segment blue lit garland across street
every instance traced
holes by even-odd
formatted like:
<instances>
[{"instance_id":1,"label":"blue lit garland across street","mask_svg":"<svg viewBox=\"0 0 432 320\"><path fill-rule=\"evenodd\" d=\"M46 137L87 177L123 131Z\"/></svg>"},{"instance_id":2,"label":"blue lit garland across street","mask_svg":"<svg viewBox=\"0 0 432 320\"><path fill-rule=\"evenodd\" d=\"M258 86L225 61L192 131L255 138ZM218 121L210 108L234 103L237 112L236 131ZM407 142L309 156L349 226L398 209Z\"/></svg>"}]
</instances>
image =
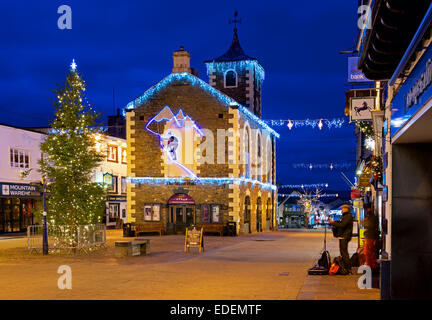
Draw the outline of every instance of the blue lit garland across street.
<instances>
[{"instance_id":1,"label":"blue lit garland across street","mask_svg":"<svg viewBox=\"0 0 432 320\"><path fill-rule=\"evenodd\" d=\"M305 127L317 128L321 130L324 126L324 125L328 127L328 129L337 128L341 128L344 123L345 125L346 120L342 118L337 118L333 119L317 119L295 120L263 120L267 123L272 126L287 126L291 130L292 128Z\"/></svg>"},{"instance_id":2,"label":"blue lit garland across street","mask_svg":"<svg viewBox=\"0 0 432 320\"><path fill-rule=\"evenodd\" d=\"M287 189L300 188L304 189L305 188L321 188L325 187L326 188L328 187L328 183L320 183L316 184L291 184L281 185L280 188L283 189Z\"/></svg>"},{"instance_id":3,"label":"blue lit garland across street","mask_svg":"<svg viewBox=\"0 0 432 320\"><path fill-rule=\"evenodd\" d=\"M293 164L293 168L298 169L310 169L308 170L317 169L328 169L332 170L336 168L337 169L347 169L351 167L352 167L352 163L346 162L342 162L344 163L338 163L332 164L334 163L326 164L321 164L303 163L299 163Z\"/></svg>"},{"instance_id":4,"label":"blue lit garland across street","mask_svg":"<svg viewBox=\"0 0 432 320\"><path fill-rule=\"evenodd\" d=\"M277 190L277 186L268 183L264 183L259 181L246 178L223 178L199 177L191 179L192 178L176 177L129 177L127 182L134 184L151 184L155 185L162 184L184 184L188 183L193 184L207 184L212 185L235 184L237 185L250 183L253 185L259 185L262 189L267 190Z\"/></svg>"},{"instance_id":5,"label":"blue lit garland across street","mask_svg":"<svg viewBox=\"0 0 432 320\"><path fill-rule=\"evenodd\" d=\"M305 198L310 198L333 197L339 197L339 194L326 194L315 196L317 195L309 195L291 194L283 194L279 193L278 195L283 197L300 198L307 197Z\"/></svg>"},{"instance_id":6,"label":"blue lit garland across street","mask_svg":"<svg viewBox=\"0 0 432 320\"><path fill-rule=\"evenodd\" d=\"M163 79L158 83L146 91L140 96L127 104L124 111L133 110L137 106L143 103L173 82L188 81L191 85L199 87L210 94L228 107L231 106L238 106L239 111L257 123L261 125L261 127L278 138L281 136L274 130L264 121L255 115L246 108L238 103L233 99L222 93L205 82L197 77L188 73L172 73Z\"/></svg>"}]
</instances>

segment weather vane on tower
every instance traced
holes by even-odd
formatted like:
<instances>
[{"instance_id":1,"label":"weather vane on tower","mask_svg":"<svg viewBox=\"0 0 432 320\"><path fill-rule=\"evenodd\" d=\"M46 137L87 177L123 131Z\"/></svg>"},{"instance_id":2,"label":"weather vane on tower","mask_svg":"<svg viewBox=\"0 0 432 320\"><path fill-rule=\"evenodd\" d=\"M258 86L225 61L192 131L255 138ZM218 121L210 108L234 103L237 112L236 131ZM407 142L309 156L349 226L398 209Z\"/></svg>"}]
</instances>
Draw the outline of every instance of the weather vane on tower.
<instances>
[{"instance_id":1,"label":"weather vane on tower","mask_svg":"<svg viewBox=\"0 0 432 320\"><path fill-rule=\"evenodd\" d=\"M229 19L229 24L234 24L235 26L234 31L237 32L237 23L241 23L241 19L238 19L238 11L236 10L234 14L234 19Z\"/></svg>"}]
</instances>

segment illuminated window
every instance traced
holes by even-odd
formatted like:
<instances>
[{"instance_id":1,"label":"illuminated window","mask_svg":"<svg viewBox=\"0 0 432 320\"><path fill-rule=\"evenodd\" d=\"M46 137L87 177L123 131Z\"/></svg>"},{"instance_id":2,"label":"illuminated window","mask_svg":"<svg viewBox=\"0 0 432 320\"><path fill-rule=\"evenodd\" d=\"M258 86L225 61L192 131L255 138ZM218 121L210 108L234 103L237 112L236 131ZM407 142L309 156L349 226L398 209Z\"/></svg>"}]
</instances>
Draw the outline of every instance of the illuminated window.
<instances>
[{"instance_id":1,"label":"illuminated window","mask_svg":"<svg viewBox=\"0 0 432 320\"><path fill-rule=\"evenodd\" d=\"M250 212L251 214L250 209L251 211L250 197L248 196L247 195L245 199L244 210L244 223L249 223L250 221Z\"/></svg>"},{"instance_id":2,"label":"illuminated window","mask_svg":"<svg viewBox=\"0 0 432 320\"><path fill-rule=\"evenodd\" d=\"M246 178L250 178L251 175L250 170L250 146L249 131L248 127L245 131L245 171L245 176Z\"/></svg>"},{"instance_id":3,"label":"illuminated window","mask_svg":"<svg viewBox=\"0 0 432 320\"><path fill-rule=\"evenodd\" d=\"M230 70L225 73L225 87L237 87L237 75L235 71L231 70Z\"/></svg>"},{"instance_id":4,"label":"illuminated window","mask_svg":"<svg viewBox=\"0 0 432 320\"><path fill-rule=\"evenodd\" d=\"M127 193L127 182L126 177L121 177L121 193Z\"/></svg>"},{"instance_id":5,"label":"illuminated window","mask_svg":"<svg viewBox=\"0 0 432 320\"><path fill-rule=\"evenodd\" d=\"M10 164L12 168L29 168L30 166L30 152L26 150L15 149L11 148L10 151Z\"/></svg>"},{"instance_id":6,"label":"illuminated window","mask_svg":"<svg viewBox=\"0 0 432 320\"><path fill-rule=\"evenodd\" d=\"M121 161L123 164L127 164L127 149L125 148L121 148Z\"/></svg>"},{"instance_id":7,"label":"illuminated window","mask_svg":"<svg viewBox=\"0 0 432 320\"><path fill-rule=\"evenodd\" d=\"M118 162L118 150L117 146L109 145L107 147L107 160L111 162Z\"/></svg>"}]
</instances>

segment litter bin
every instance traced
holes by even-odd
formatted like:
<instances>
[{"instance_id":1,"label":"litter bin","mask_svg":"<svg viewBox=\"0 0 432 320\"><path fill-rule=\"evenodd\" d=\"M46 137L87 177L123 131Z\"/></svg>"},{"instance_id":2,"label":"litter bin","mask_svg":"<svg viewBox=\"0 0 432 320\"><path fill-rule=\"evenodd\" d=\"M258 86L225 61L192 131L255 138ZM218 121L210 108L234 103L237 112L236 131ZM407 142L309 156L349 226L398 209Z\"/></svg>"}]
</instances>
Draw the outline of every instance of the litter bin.
<instances>
[{"instance_id":1,"label":"litter bin","mask_svg":"<svg viewBox=\"0 0 432 320\"><path fill-rule=\"evenodd\" d=\"M233 222L231 221L227 223L227 234L231 236L237 236L237 231L236 222Z\"/></svg>"},{"instance_id":2,"label":"litter bin","mask_svg":"<svg viewBox=\"0 0 432 320\"><path fill-rule=\"evenodd\" d=\"M130 223L125 223L127 224L123 224L123 237L133 237L135 236L135 232L132 228L132 224Z\"/></svg>"}]
</instances>

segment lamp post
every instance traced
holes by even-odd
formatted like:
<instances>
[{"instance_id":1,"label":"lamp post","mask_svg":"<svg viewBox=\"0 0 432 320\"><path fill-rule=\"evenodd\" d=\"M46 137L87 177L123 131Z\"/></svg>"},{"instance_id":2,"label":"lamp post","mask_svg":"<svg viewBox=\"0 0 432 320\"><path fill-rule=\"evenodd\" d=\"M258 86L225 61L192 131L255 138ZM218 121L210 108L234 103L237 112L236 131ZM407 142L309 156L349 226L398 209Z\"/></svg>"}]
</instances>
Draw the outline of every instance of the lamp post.
<instances>
[{"instance_id":1,"label":"lamp post","mask_svg":"<svg viewBox=\"0 0 432 320\"><path fill-rule=\"evenodd\" d=\"M42 178L43 186L43 255L48 255L48 242L47 225L47 221L46 202L46 178L44 177Z\"/></svg>"}]
</instances>

